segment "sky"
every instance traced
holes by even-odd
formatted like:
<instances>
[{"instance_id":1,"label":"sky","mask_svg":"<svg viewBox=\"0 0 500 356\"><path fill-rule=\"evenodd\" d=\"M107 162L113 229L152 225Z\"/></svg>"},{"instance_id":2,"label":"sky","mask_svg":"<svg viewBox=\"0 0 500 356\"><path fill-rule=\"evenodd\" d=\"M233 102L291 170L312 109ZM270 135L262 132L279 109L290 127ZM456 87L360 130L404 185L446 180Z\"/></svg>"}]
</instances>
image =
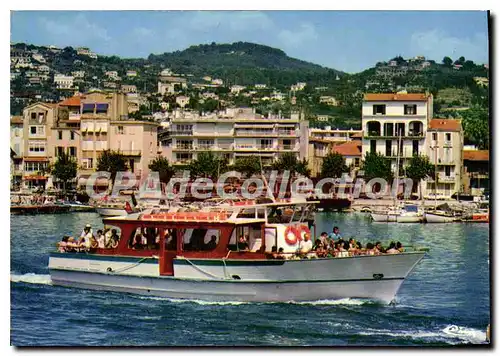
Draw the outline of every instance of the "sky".
<instances>
[{"instance_id":1,"label":"sky","mask_svg":"<svg viewBox=\"0 0 500 356\"><path fill-rule=\"evenodd\" d=\"M240 41L252 42L279 48L286 52L289 56L346 72L354 73L373 67L376 62L388 60L398 55L408 58L420 55L440 62L445 55L457 60L461 56L479 63L488 63L488 32L487 13L483 11L11 11L11 41L40 45L73 46L85 46L102 55L117 55L121 57L147 57L151 52L156 54L184 49L190 46L205 43L228 43Z\"/></svg>"}]
</instances>

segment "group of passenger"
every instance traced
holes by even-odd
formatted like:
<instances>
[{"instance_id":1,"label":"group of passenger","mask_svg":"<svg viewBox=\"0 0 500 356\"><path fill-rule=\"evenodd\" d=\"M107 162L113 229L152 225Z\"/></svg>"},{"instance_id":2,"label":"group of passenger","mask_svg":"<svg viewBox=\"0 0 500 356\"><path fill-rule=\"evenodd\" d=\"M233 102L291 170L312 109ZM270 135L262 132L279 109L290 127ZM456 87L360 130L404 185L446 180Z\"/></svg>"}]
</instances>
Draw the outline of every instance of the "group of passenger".
<instances>
[{"instance_id":1,"label":"group of passenger","mask_svg":"<svg viewBox=\"0 0 500 356\"><path fill-rule=\"evenodd\" d=\"M276 246L273 245L270 257L274 259L290 259L313 258L348 257L359 255L369 255L398 254L404 252L403 244L398 241L391 241L388 247L385 249L380 241L373 243L369 242L364 246L353 238L344 240L340 233L339 229L336 225L330 234L326 232L322 232L320 236L313 243L309 233L305 234L303 240L299 243L299 247L295 253L291 253L285 254L282 247L278 250Z\"/></svg>"},{"instance_id":2,"label":"group of passenger","mask_svg":"<svg viewBox=\"0 0 500 356\"><path fill-rule=\"evenodd\" d=\"M91 225L87 224L84 228L79 238L77 238L67 235L63 236L62 241L58 243L58 252L88 252L100 248L116 248L120 238L116 229L111 229L105 226L104 229L99 229L96 234L93 233Z\"/></svg>"}]
</instances>

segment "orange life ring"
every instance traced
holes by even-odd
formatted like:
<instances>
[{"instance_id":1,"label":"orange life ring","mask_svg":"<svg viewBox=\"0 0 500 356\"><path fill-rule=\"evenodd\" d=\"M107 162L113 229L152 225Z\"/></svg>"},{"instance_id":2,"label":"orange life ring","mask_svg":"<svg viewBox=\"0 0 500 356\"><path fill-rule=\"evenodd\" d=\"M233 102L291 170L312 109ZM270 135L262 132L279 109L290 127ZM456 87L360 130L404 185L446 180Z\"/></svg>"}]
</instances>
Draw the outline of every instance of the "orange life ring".
<instances>
[{"instance_id":1,"label":"orange life ring","mask_svg":"<svg viewBox=\"0 0 500 356\"><path fill-rule=\"evenodd\" d=\"M295 245L299 239L300 233L294 226L288 225L285 231L285 240L288 245ZM288 236L292 233L293 237L292 239Z\"/></svg>"},{"instance_id":2,"label":"orange life ring","mask_svg":"<svg viewBox=\"0 0 500 356\"><path fill-rule=\"evenodd\" d=\"M305 225L298 225L298 227L296 229L298 235L299 241L303 240L302 233L303 231L304 233L305 234L309 234L310 237L311 235L311 233L309 228Z\"/></svg>"}]
</instances>

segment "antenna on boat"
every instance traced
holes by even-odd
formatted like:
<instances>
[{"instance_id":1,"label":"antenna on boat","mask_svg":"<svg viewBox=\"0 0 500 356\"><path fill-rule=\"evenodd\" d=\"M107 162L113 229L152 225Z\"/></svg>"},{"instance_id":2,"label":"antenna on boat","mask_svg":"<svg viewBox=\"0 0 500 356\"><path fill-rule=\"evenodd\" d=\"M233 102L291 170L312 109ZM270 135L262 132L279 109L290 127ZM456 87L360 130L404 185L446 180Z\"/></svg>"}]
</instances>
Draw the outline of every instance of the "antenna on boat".
<instances>
[{"instance_id":1,"label":"antenna on boat","mask_svg":"<svg viewBox=\"0 0 500 356\"><path fill-rule=\"evenodd\" d=\"M261 176L262 176L268 197L270 197L274 204L276 201L273 192L271 191L268 183L266 178L264 174L262 162L262 158L259 154L259 160L261 171Z\"/></svg>"}]
</instances>

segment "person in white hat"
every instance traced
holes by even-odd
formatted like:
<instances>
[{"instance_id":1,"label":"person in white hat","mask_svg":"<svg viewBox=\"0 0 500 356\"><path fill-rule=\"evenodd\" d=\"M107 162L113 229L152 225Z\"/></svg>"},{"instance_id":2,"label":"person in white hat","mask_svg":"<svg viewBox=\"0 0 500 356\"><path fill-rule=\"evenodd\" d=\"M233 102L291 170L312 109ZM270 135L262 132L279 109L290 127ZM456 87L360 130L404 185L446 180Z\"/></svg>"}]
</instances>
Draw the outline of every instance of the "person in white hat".
<instances>
[{"instance_id":1,"label":"person in white hat","mask_svg":"<svg viewBox=\"0 0 500 356\"><path fill-rule=\"evenodd\" d=\"M90 248L91 244L91 239L93 235L92 232L91 226L90 224L86 224L80 236L79 244L82 245L84 246L82 247Z\"/></svg>"}]
</instances>

